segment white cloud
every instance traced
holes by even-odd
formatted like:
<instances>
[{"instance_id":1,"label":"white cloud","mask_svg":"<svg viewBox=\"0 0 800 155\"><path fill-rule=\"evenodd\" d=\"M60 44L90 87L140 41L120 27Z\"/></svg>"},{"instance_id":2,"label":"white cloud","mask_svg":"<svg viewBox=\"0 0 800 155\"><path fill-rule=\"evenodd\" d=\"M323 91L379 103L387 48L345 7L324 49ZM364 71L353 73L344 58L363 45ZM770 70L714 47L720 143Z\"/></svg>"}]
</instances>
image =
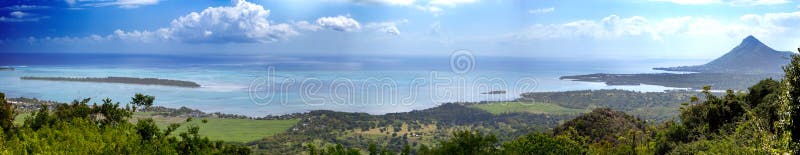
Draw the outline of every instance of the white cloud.
<instances>
[{"instance_id":1,"label":"white cloud","mask_svg":"<svg viewBox=\"0 0 800 155\"><path fill-rule=\"evenodd\" d=\"M515 36L524 39L544 39L567 38L615 38L623 36L636 36L648 33L647 25L649 21L643 17L637 16L626 18L621 18L615 15L610 15L598 21L586 20L581 20L560 24L553 24L547 25L541 24L537 24L530 27L521 35Z\"/></svg>"},{"instance_id":2,"label":"white cloud","mask_svg":"<svg viewBox=\"0 0 800 155\"><path fill-rule=\"evenodd\" d=\"M790 3L790 1L786 0L653 0L651 1L669 2L684 5L696 5L719 4L726 4L736 6L743 6L766 5L773 5Z\"/></svg>"},{"instance_id":3,"label":"white cloud","mask_svg":"<svg viewBox=\"0 0 800 155\"><path fill-rule=\"evenodd\" d=\"M45 9L50 8L49 6L33 5L14 5L12 6L8 6L3 9L8 10L30 10Z\"/></svg>"},{"instance_id":4,"label":"white cloud","mask_svg":"<svg viewBox=\"0 0 800 155\"><path fill-rule=\"evenodd\" d=\"M728 2L730 3L728 4L735 5L745 6L754 5L774 5L790 3L790 1L784 0L733 0Z\"/></svg>"},{"instance_id":5,"label":"white cloud","mask_svg":"<svg viewBox=\"0 0 800 155\"><path fill-rule=\"evenodd\" d=\"M549 7L551 8L544 8L532 9L528 10L528 13L533 14L543 14L550 13L555 11L555 8L553 7Z\"/></svg>"},{"instance_id":6,"label":"white cloud","mask_svg":"<svg viewBox=\"0 0 800 155\"><path fill-rule=\"evenodd\" d=\"M311 23L307 21L299 21L297 22L291 22L293 26L299 29L305 30L316 31L321 29L322 27L313 23Z\"/></svg>"},{"instance_id":7,"label":"white cloud","mask_svg":"<svg viewBox=\"0 0 800 155\"><path fill-rule=\"evenodd\" d=\"M113 0L109 1L103 0L77 0L79 1L71 0L67 0L66 2L71 6L75 5L76 4L80 4L83 6L99 7L116 6L122 8L137 8L142 6L158 4L159 0Z\"/></svg>"},{"instance_id":8,"label":"white cloud","mask_svg":"<svg viewBox=\"0 0 800 155\"><path fill-rule=\"evenodd\" d=\"M417 5L413 7L415 8L415 9L427 12L433 13L435 15L439 15L443 10L442 8L435 6L429 6Z\"/></svg>"},{"instance_id":9,"label":"white cloud","mask_svg":"<svg viewBox=\"0 0 800 155\"><path fill-rule=\"evenodd\" d=\"M608 16L600 20L581 20L569 22L561 24L536 24L527 28L521 33L512 36L522 40L532 39L538 40L555 39L586 38L601 39L610 39L626 37L648 37L654 40L661 40L665 37L680 35L701 36L722 36L739 37L754 34L761 36L769 36L784 35L790 31L799 32L792 27L800 24L800 12L793 13L770 14L760 15L748 15L742 16L740 22L726 23L711 18L684 16L686 17L674 17L657 20L653 20L639 16L635 16L624 18L614 15Z\"/></svg>"},{"instance_id":10,"label":"white cloud","mask_svg":"<svg viewBox=\"0 0 800 155\"><path fill-rule=\"evenodd\" d=\"M665 2L669 2L684 5L697 5L712 4L719 3L722 1L720 0L651 0L654 1Z\"/></svg>"},{"instance_id":11,"label":"white cloud","mask_svg":"<svg viewBox=\"0 0 800 155\"><path fill-rule=\"evenodd\" d=\"M713 36L725 38L734 38L752 35L780 40L776 38L783 38L788 41L795 40L796 36L800 36L800 29L795 28L800 24L800 11L796 12L757 14L742 15L738 21L731 21L719 20L707 17L694 17L690 16L665 18L661 19L650 19L639 16L635 16L624 18L615 15L611 15L599 20L580 20L558 24L535 24L525 29L520 33L512 34L513 38L519 40L541 40L586 38L591 39L613 39L627 37L640 37L649 38L653 40L662 40L668 37L684 36L699 37L709 37Z\"/></svg>"},{"instance_id":12,"label":"white cloud","mask_svg":"<svg viewBox=\"0 0 800 155\"><path fill-rule=\"evenodd\" d=\"M397 27L397 25L406 23L408 22L407 18L402 20L385 22L373 23L368 23L365 27L372 29L374 29L379 32L382 32L393 35L400 35L400 31Z\"/></svg>"},{"instance_id":13,"label":"white cloud","mask_svg":"<svg viewBox=\"0 0 800 155\"><path fill-rule=\"evenodd\" d=\"M744 15L739 19L749 25L759 28L755 30L757 34L758 33L768 35L793 35L795 36L800 35L800 30L797 29L797 26L800 25L800 11L796 12L780 13L769 13L761 15L752 14Z\"/></svg>"},{"instance_id":14,"label":"white cloud","mask_svg":"<svg viewBox=\"0 0 800 155\"><path fill-rule=\"evenodd\" d=\"M411 5L415 3L415 0L348 0L355 3L364 4L371 4L390 5L395 5L406 6Z\"/></svg>"},{"instance_id":15,"label":"white cloud","mask_svg":"<svg viewBox=\"0 0 800 155\"><path fill-rule=\"evenodd\" d=\"M337 0L340 1L349 2L358 4L379 5L399 6L411 8L422 11L429 12L436 16L440 15L444 9L441 7L448 7L452 8L458 5L478 2L478 0L428 0L424 1L412 0Z\"/></svg>"},{"instance_id":16,"label":"white cloud","mask_svg":"<svg viewBox=\"0 0 800 155\"><path fill-rule=\"evenodd\" d=\"M316 23L323 28L329 29L331 30L348 32L352 31L356 31L360 29L361 27L360 23L352 18L348 17L350 16L338 15L340 16L330 17L323 17L316 19Z\"/></svg>"},{"instance_id":17,"label":"white cloud","mask_svg":"<svg viewBox=\"0 0 800 155\"><path fill-rule=\"evenodd\" d=\"M35 14L19 11L14 11L9 13L9 17L4 16L0 16L0 22L34 22L39 21L43 19L49 18L49 16L43 16Z\"/></svg>"},{"instance_id":18,"label":"white cloud","mask_svg":"<svg viewBox=\"0 0 800 155\"><path fill-rule=\"evenodd\" d=\"M457 5L462 4L473 3L478 1L476 0L432 0L428 3L431 5L435 5L446 6L454 7Z\"/></svg>"},{"instance_id":19,"label":"white cloud","mask_svg":"<svg viewBox=\"0 0 800 155\"><path fill-rule=\"evenodd\" d=\"M66 3L71 6L75 5L77 2L76 0L64 0L65 2Z\"/></svg>"},{"instance_id":20,"label":"white cloud","mask_svg":"<svg viewBox=\"0 0 800 155\"><path fill-rule=\"evenodd\" d=\"M10 15L17 18L22 18L30 14L19 11L13 11L15 12L11 12Z\"/></svg>"},{"instance_id":21,"label":"white cloud","mask_svg":"<svg viewBox=\"0 0 800 155\"><path fill-rule=\"evenodd\" d=\"M263 9L263 6L243 1L237 1L233 7L211 7L199 12L193 12L172 21L170 27L165 30L169 33L176 39L191 42L269 42L287 38L298 34L289 24L276 24L272 23L267 19L271 11Z\"/></svg>"}]
</instances>

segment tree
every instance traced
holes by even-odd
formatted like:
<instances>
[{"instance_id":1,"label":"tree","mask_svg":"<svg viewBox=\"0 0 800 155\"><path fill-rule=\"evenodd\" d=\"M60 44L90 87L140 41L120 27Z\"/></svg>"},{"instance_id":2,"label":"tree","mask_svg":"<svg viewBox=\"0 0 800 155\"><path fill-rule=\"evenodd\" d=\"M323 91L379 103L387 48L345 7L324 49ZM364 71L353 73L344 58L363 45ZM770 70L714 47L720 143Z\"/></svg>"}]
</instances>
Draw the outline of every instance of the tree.
<instances>
[{"instance_id":1,"label":"tree","mask_svg":"<svg viewBox=\"0 0 800 155\"><path fill-rule=\"evenodd\" d=\"M755 85L751 86L748 90L749 94L747 95L748 103L751 108L755 108L756 107L760 104L768 102L769 101L765 101L765 98L769 95L777 93L779 90L778 88L780 84L779 82L774 80L770 78L761 81Z\"/></svg>"},{"instance_id":2,"label":"tree","mask_svg":"<svg viewBox=\"0 0 800 155\"><path fill-rule=\"evenodd\" d=\"M368 149L369 155L376 155L380 153L375 143L371 142L370 142L368 146Z\"/></svg>"},{"instance_id":3,"label":"tree","mask_svg":"<svg viewBox=\"0 0 800 155\"><path fill-rule=\"evenodd\" d=\"M405 144L401 153L401 155L411 155L411 149L409 145L407 144Z\"/></svg>"},{"instance_id":4,"label":"tree","mask_svg":"<svg viewBox=\"0 0 800 155\"><path fill-rule=\"evenodd\" d=\"M783 85L785 88L781 96L782 105L786 106L786 112L788 112L788 121L786 117L782 118L782 122L787 125L791 135L791 141L794 143L800 143L800 123L795 123L795 121L800 121L800 55L795 54L791 58L790 63L783 67L784 72L785 76L783 81Z\"/></svg>"},{"instance_id":5,"label":"tree","mask_svg":"<svg viewBox=\"0 0 800 155\"><path fill-rule=\"evenodd\" d=\"M10 135L12 132L14 128L14 124L13 123L15 115L14 111L16 108L10 103L6 102L5 94L4 93L0 93L0 126L5 134Z\"/></svg>"},{"instance_id":6,"label":"tree","mask_svg":"<svg viewBox=\"0 0 800 155\"><path fill-rule=\"evenodd\" d=\"M448 140L444 141L440 141L440 147L433 150L436 154L454 154L458 155L475 154L490 154L497 151L495 146L498 140L494 135L484 135L479 132L472 132L468 130L463 131L457 131L453 132L452 137Z\"/></svg>"},{"instance_id":7,"label":"tree","mask_svg":"<svg viewBox=\"0 0 800 155\"><path fill-rule=\"evenodd\" d=\"M584 151L581 145L577 142L573 141L566 137L562 136L552 137L539 133L533 133L519 138L516 140L509 142L503 144L503 154L570 154L582 154Z\"/></svg>"},{"instance_id":8,"label":"tree","mask_svg":"<svg viewBox=\"0 0 800 155\"><path fill-rule=\"evenodd\" d=\"M119 104L119 102L115 103L112 102L110 98L107 98L103 100L103 104L96 110L105 118L101 121L103 125L115 125L120 123L121 122L126 121L126 118L130 117L132 114L132 112L127 110L128 109L120 109Z\"/></svg>"},{"instance_id":9,"label":"tree","mask_svg":"<svg viewBox=\"0 0 800 155\"><path fill-rule=\"evenodd\" d=\"M143 107L146 109L153 105L153 102L155 98L154 96L146 95L144 95L140 93L136 93L132 99L132 100L131 104L134 105L133 110L135 112L138 106L139 107Z\"/></svg>"},{"instance_id":10,"label":"tree","mask_svg":"<svg viewBox=\"0 0 800 155\"><path fill-rule=\"evenodd\" d=\"M158 126L157 126L152 118L146 118L148 119L143 119L138 121L135 127L135 128L137 132L141 137L143 141L143 142L148 141L149 141L155 137L155 136L160 135Z\"/></svg>"}]
</instances>

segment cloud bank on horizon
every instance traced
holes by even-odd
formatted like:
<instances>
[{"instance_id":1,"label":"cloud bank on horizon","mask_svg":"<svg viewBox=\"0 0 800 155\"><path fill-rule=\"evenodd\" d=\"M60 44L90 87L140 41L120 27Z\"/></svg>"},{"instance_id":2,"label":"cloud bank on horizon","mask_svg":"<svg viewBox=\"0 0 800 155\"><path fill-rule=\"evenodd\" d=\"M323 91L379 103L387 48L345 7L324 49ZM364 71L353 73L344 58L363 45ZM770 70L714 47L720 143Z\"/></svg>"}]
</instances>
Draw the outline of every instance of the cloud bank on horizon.
<instances>
[{"instance_id":1,"label":"cloud bank on horizon","mask_svg":"<svg viewBox=\"0 0 800 155\"><path fill-rule=\"evenodd\" d=\"M480 55L569 58L613 58L628 57L669 58L701 58L718 56L737 44L745 36L754 35L777 50L789 50L800 46L800 9L795 2L788 0L660 0L638 1L531 1L505 0L494 1L466 0L334 0L306 1L279 0L271 1L246 1L242 0L201 2L185 0L100 0L32 1L0 1L0 53L25 53L36 52L161 54L180 55L204 54L245 55L287 55L304 56L337 55L446 55L456 49L469 49Z\"/></svg>"}]
</instances>

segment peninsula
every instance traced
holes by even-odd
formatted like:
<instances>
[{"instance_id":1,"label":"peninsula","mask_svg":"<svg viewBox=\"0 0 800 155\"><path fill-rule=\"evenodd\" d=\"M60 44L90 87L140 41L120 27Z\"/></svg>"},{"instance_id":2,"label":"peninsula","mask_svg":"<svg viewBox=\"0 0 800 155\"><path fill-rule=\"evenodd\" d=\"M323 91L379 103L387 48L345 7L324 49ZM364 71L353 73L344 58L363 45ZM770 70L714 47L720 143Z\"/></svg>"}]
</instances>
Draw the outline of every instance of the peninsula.
<instances>
[{"instance_id":1,"label":"peninsula","mask_svg":"<svg viewBox=\"0 0 800 155\"><path fill-rule=\"evenodd\" d=\"M202 86L194 82L189 81L173 80L168 79L148 78L121 77L108 77L102 78L86 77L82 78L66 77L20 77L21 80L34 80L57 81L82 82L88 82L111 83L136 84L141 85L155 85L170 86L192 88L198 88Z\"/></svg>"},{"instance_id":2,"label":"peninsula","mask_svg":"<svg viewBox=\"0 0 800 155\"><path fill-rule=\"evenodd\" d=\"M767 78L780 79L783 75L782 66L786 65L788 61L795 53L777 51L764 44L753 36L748 36L742 40L740 44L724 55L704 65L655 68L655 70L695 72L693 73L656 73L634 74L610 74L600 73L583 75L563 76L559 79L568 80L590 82L603 82L609 85L637 85L644 84L683 88L700 89L706 85L711 86L715 89L723 89L744 90L763 79Z\"/></svg>"}]
</instances>

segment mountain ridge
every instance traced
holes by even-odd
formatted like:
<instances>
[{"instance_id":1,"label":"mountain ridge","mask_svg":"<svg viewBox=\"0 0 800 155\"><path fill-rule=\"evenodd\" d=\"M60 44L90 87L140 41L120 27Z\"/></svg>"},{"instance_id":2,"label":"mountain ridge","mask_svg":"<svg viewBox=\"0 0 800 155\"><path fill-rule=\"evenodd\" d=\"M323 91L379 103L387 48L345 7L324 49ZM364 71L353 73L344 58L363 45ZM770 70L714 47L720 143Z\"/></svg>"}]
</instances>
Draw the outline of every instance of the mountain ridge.
<instances>
[{"instance_id":1,"label":"mountain ridge","mask_svg":"<svg viewBox=\"0 0 800 155\"><path fill-rule=\"evenodd\" d=\"M652 68L656 70L673 71L682 71L708 73L745 73L750 74L773 73L783 73L782 66L788 63L791 57L794 53L787 51L777 51L766 45L752 35L750 35L742 40L740 44L732 49L730 51L714 60L702 65L658 68Z\"/></svg>"}]
</instances>

